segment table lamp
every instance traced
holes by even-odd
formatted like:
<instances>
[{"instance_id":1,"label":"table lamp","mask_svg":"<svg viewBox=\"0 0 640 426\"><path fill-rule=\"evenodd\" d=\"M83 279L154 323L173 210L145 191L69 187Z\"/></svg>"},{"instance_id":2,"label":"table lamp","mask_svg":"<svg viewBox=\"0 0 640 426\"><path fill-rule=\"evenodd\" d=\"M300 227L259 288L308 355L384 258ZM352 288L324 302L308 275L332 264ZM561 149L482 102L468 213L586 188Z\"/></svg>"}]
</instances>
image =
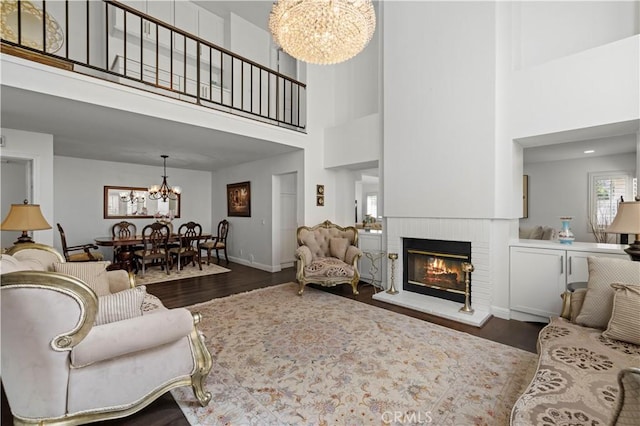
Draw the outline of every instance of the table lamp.
<instances>
[{"instance_id":1,"label":"table lamp","mask_svg":"<svg viewBox=\"0 0 640 426\"><path fill-rule=\"evenodd\" d=\"M25 199L23 204L12 204L9 213L0 225L0 230L15 231L22 231L22 234L14 244L27 243L33 243L32 238L28 235L28 231L37 230L43 230L52 228L43 216L39 205L31 204Z\"/></svg>"},{"instance_id":2,"label":"table lamp","mask_svg":"<svg viewBox=\"0 0 640 426\"><path fill-rule=\"evenodd\" d=\"M618 209L616 216L611 224L605 231L608 232L622 234L635 234L635 241L624 251L635 261L640 261L640 201L635 201L631 202L619 202Z\"/></svg>"}]
</instances>

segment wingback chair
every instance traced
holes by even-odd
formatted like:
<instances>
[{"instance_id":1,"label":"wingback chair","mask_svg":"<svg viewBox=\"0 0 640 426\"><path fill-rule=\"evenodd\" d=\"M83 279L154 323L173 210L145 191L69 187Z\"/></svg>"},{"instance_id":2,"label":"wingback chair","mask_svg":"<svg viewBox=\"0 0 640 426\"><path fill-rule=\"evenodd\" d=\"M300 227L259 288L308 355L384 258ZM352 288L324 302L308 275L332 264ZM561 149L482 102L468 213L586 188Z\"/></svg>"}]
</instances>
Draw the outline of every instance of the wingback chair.
<instances>
[{"instance_id":1,"label":"wingback chair","mask_svg":"<svg viewBox=\"0 0 640 426\"><path fill-rule=\"evenodd\" d=\"M85 282L70 275L29 268L45 267L42 259L56 259L45 253L32 261L23 252L2 255L2 271L13 271L2 275L1 288L2 329L1 376L15 424L43 424L74 425L127 416L140 410L169 390L181 386L191 386L199 403L205 407L212 397L204 388L204 381L211 368L212 360L196 328L201 316L184 308L167 309L157 300L142 315L118 321L96 324L105 297L124 295L127 291L99 297ZM121 276L129 275L123 270L109 272ZM127 290L136 293L139 288ZM27 270L14 270L20 267Z\"/></svg>"},{"instance_id":2,"label":"wingback chair","mask_svg":"<svg viewBox=\"0 0 640 426\"><path fill-rule=\"evenodd\" d=\"M297 261L297 272L296 277L299 284L298 294L302 296L306 283L313 283L329 287L339 284L350 284L354 295L358 294L357 286L360 278L357 263L363 252L357 247L358 241L358 230L354 227L341 227L328 221L312 227L302 226L297 229L297 239L298 247L295 254Z\"/></svg>"}]
</instances>

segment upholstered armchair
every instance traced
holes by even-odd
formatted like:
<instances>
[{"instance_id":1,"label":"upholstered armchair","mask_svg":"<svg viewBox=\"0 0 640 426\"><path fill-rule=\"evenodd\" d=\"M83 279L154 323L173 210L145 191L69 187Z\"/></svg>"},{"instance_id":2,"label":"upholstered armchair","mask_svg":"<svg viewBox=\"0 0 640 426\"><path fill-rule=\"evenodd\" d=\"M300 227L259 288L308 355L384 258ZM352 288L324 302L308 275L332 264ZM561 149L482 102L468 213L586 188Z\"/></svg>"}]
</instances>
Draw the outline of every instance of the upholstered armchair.
<instances>
[{"instance_id":1,"label":"upholstered armchair","mask_svg":"<svg viewBox=\"0 0 640 426\"><path fill-rule=\"evenodd\" d=\"M201 316L184 308L166 309L157 298L146 294L142 286L99 297L89 285L75 276L43 270L22 270L4 273L12 268L36 266L40 261L25 262L23 250L19 250L16 255L23 254L23 260L17 262L15 256L3 255L1 291L2 329L1 377L15 424L83 424L106 419L120 418L138 411L169 390L181 386L191 386L197 399L203 406L209 403L212 395L204 390L204 381L211 368L212 360L196 327ZM140 314L126 319L110 318L118 315L104 298L121 297L138 299ZM128 276L125 270L116 271L120 277Z\"/></svg>"},{"instance_id":2,"label":"upholstered armchair","mask_svg":"<svg viewBox=\"0 0 640 426\"><path fill-rule=\"evenodd\" d=\"M353 294L358 294L357 286L359 282L360 276L358 269L358 261L363 252L357 247L358 241L358 230L354 227L341 227L327 220L320 224L313 227L302 226L297 229L297 239L298 247L295 254L297 261L297 273L296 277L299 284L298 294L302 296L306 283L313 283L329 287L341 284L351 284Z\"/></svg>"}]
</instances>

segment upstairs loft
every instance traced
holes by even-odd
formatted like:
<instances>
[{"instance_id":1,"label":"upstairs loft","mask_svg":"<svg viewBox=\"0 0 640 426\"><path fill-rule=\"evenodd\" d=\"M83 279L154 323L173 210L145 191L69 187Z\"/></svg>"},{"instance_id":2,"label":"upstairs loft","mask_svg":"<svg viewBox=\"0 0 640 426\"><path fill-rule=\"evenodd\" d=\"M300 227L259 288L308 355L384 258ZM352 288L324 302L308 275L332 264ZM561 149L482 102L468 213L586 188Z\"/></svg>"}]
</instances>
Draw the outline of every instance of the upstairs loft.
<instances>
[{"instance_id":1,"label":"upstairs loft","mask_svg":"<svg viewBox=\"0 0 640 426\"><path fill-rule=\"evenodd\" d=\"M2 51L22 57L142 90L159 94L178 100L300 132L306 132L306 85L287 76L227 50L206 40L121 3L109 0L80 2L66 1L2 1Z\"/></svg>"}]
</instances>

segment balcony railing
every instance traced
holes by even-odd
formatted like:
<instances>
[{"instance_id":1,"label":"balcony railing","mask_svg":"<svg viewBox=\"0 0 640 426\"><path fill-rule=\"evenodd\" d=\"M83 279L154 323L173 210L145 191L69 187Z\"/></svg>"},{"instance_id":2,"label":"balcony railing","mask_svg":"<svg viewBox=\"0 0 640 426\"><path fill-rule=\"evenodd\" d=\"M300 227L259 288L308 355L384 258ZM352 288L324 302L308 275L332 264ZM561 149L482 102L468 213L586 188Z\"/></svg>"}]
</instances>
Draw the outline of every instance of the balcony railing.
<instances>
[{"instance_id":1,"label":"balcony railing","mask_svg":"<svg viewBox=\"0 0 640 426\"><path fill-rule=\"evenodd\" d=\"M216 109L304 132L306 125L306 85L293 79L123 4L110 0L96 1L90 0L42 1L36 2L3 0L3 16L2 43L36 54L30 57L49 57L71 65L74 71Z\"/></svg>"}]
</instances>

